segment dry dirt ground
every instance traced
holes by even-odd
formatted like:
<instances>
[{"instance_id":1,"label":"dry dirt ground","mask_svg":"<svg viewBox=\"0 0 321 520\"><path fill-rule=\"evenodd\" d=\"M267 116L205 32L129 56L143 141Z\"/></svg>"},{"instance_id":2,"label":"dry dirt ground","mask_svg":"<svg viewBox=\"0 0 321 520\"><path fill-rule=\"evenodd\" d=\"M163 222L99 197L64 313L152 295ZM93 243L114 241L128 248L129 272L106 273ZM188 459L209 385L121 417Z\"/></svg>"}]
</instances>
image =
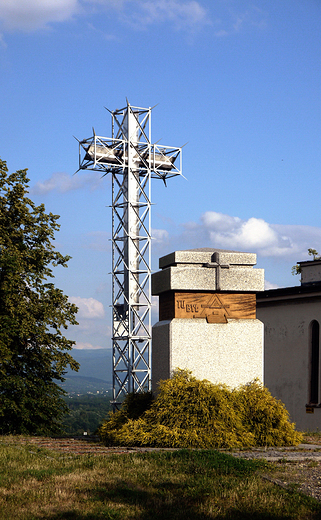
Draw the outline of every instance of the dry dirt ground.
<instances>
[{"instance_id":1,"label":"dry dirt ground","mask_svg":"<svg viewBox=\"0 0 321 520\"><path fill-rule=\"evenodd\" d=\"M295 489L311 496L321 501L321 436L305 436L305 443L293 448L259 448L250 450L232 451L226 452L236 457L240 457L248 459L261 458L273 463L274 470L261 476L277 485L286 488ZM106 455L158 451L163 450L152 448L106 447L98 442L94 442L91 438L86 439L82 438L68 438L61 439L41 437L17 437L15 441L19 444L28 444L32 452L32 446L45 448L61 452L79 455L86 454L102 454Z\"/></svg>"}]
</instances>

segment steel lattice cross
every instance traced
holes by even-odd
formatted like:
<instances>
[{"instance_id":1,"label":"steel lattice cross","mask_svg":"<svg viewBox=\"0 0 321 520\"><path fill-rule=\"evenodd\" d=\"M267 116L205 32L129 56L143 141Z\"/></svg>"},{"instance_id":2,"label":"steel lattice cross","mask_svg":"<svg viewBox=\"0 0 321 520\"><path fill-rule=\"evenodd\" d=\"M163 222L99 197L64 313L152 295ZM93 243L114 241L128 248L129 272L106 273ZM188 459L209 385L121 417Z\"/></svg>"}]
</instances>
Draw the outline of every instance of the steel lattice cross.
<instances>
[{"instance_id":1,"label":"steel lattice cross","mask_svg":"<svg viewBox=\"0 0 321 520\"><path fill-rule=\"evenodd\" d=\"M113 330L112 336L113 348L113 403L116 409L123 394L151 390L151 210L151 178L158 178L163 180L165 184L167 179L181 174L181 149L151 143L151 108L132 107L127 101L127 107L112 112L112 138L107 138L95 135L79 142L79 170L88 169L112 175L112 296Z\"/></svg>"}]
</instances>

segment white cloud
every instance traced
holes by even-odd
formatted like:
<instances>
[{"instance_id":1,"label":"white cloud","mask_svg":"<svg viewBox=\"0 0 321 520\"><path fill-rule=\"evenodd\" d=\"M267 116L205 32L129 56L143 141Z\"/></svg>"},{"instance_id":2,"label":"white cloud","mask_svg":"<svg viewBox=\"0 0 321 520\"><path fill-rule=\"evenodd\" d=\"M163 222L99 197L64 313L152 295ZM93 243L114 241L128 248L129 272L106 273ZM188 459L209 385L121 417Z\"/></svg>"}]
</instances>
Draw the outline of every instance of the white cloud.
<instances>
[{"instance_id":1,"label":"white cloud","mask_svg":"<svg viewBox=\"0 0 321 520\"><path fill-rule=\"evenodd\" d=\"M103 318L105 314L104 307L102 303L97 300L93 298L84 298L73 296L69 297L69 301L75 304L79 309L77 317L82 318L92 319L97 318Z\"/></svg>"},{"instance_id":2,"label":"white cloud","mask_svg":"<svg viewBox=\"0 0 321 520\"><path fill-rule=\"evenodd\" d=\"M100 29L96 27L95 26L95 25L91 23L87 23L87 28L93 33L94 33L98 35L105 40L110 41L118 41L120 40L119 36L114 35L116 34L111 34Z\"/></svg>"},{"instance_id":3,"label":"white cloud","mask_svg":"<svg viewBox=\"0 0 321 520\"><path fill-rule=\"evenodd\" d=\"M159 296L152 296L151 302L152 304L151 312L152 314L152 323L154 323L158 321L159 317Z\"/></svg>"},{"instance_id":4,"label":"white cloud","mask_svg":"<svg viewBox=\"0 0 321 520\"><path fill-rule=\"evenodd\" d=\"M259 8L253 4L251 5L247 5L243 2L240 3L241 9L240 11L236 5L233 6L233 2L230 2L228 6L227 4L221 10L215 9L219 17L215 21L217 28L214 32L216 37L226 37L231 36L254 29L262 30L266 28L268 21L268 12Z\"/></svg>"},{"instance_id":5,"label":"white cloud","mask_svg":"<svg viewBox=\"0 0 321 520\"><path fill-rule=\"evenodd\" d=\"M83 350L96 350L106 348L98 345L92 345L91 343L83 342L77 342L75 346L73 347L74 349Z\"/></svg>"},{"instance_id":6,"label":"white cloud","mask_svg":"<svg viewBox=\"0 0 321 520\"><path fill-rule=\"evenodd\" d=\"M265 280L265 285L264 283L265 289L265 290L276 289L280 287L276 284L272 283L267 280Z\"/></svg>"},{"instance_id":7,"label":"white cloud","mask_svg":"<svg viewBox=\"0 0 321 520\"><path fill-rule=\"evenodd\" d=\"M71 18L73 14L77 13L79 7L78 0L0 0L0 20L6 30L19 30L30 31L43 28L50 22L62 22Z\"/></svg>"},{"instance_id":8,"label":"white cloud","mask_svg":"<svg viewBox=\"0 0 321 520\"><path fill-rule=\"evenodd\" d=\"M142 29L154 24L166 23L172 25L178 30L193 30L205 24L211 24L206 10L197 0L94 0L83 0L84 4L91 5L93 9L97 12L99 8L104 8L109 10L113 9L119 20L128 24L137 29Z\"/></svg>"},{"instance_id":9,"label":"white cloud","mask_svg":"<svg viewBox=\"0 0 321 520\"><path fill-rule=\"evenodd\" d=\"M297 252L301 249L294 242L289 234L280 233L277 228L261 219L252 217L243 222L240 218L209 211L202 216L202 221L205 232L209 238L211 245L229 249L237 249L255 251L262 256L282 256L292 254Z\"/></svg>"},{"instance_id":10,"label":"white cloud","mask_svg":"<svg viewBox=\"0 0 321 520\"><path fill-rule=\"evenodd\" d=\"M78 334L83 341L84 336L90 339L90 340L94 337L102 338L101 337L110 339L112 334L112 327L107 323L107 319L102 319L98 318L94 319L88 319L82 318L78 319L79 325L74 327L76 332L74 332L76 339Z\"/></svg>"},{"instance_id":11,"label":"white cloud","mask_svg":"<svg viewBox=\"0 0 321 520\"><path fill-rule=\"evenodd\" d=\"M192 28L209 22L206 11L200 4L200 3L194 0L184 2L176 0L150 0L138 2L140 6L143 17L141 21L144 25L162 22L173 22L177 29L187 28Z\"/></svg>"},{"instance_id":12,"label":"white cloud","mask_svg":"<svg viewBox=\"0 0 321 520\"><path fill-rule=\"evenodd\" d=\"M7 48L7 44L4 39L3 34L0 33L0 48L6 49Z\"/></svg>"},{"instance_id":13,"label":"white cloud","mask_svg":"<svg viewBox=\"0 0 321 520\"><path fill-rule=\"evenodd\" d=\"M90 15L102 15L106 13L116 21L124 22L137 29L145 28L157 24L168 24L178 30L186 30L190 32L206 25L214 25L209 15L209 9L204 8L203 2L195 0L0 0L0 26L5 31L34 31L46 28L52 23L62 23L81 16L87 20L91 29L96 29L89 19ZM254 5L249 6L241 11L233 7L233 3L215 3L214 8L216 18L213 34L218 37L225 37L242 32L250 27L261 29L266 26L268 14ZM103 38L114 39L114 35L102 33Z\"/></svg>"},{"instance_id":14,"label":"white cloud","mask_svg":"<svg viewBox=\"0 0 321 520\"><path fill-rule=\"evenodd\" d=\"M209 22L206 11L197 0L77 0L0 0L0 22L4 30L12 31L32 31L45 28L52 22L65 22L78 15L83 15L87 16L93 12L98 13L105 11L111 13L121 21L129 23L137 28L157 23L171 23L178 29L191 29Z\"/></svg>"},{"instance_id":15,"label":"white cloud","mask_svg":"<svg viewBox=\"0 0 321 520\"><path fill-rule=\"evenodd\" d=\"M93 190L103 187L101 176L100 174L95 172L89 173L83 173L74 175L70 175L64 172L57 172L52 174L52 176L44 181L36 183L30 190L30 192L39 195L45 195L53 191L63 193L84 188L89 186Z\"/></svg>"},{"instance_id":16,"label":"white cloud","mask_svg":"<svg viewBox=\"0 0 321 520\"><path fill-rule=\"evenodd\" d=\"M176 234L169 233L168 240L156 242L157 255L162 256L175 250L205 247L212 247L256 253L260 257L275 259L280 262L284 260L295 262L306 258L308 248L314 248L321 253L321 228L309 226L289 225L271 224L260 218L252 217L246 220L233 216L212 211L208 211L202 215L199 222L187 222L181 226L181 231Z\"/></svg>"},{"instance_id":17,"label":"white cloud","mask_svg":"<svg viewBox=\"0 0 321 520\"><path fill-rule=\"evenodd\" d=\"M202 220L206 228L210 228L212 227L222 232L226 232L233 228L237 226L241 223L241 219L237 217L233 217L223 214L212 211L205 212L202 217Z\"/></svg>"},{"instance_id":18,"label":"white cloud","mask_svg":"<svg viewBox=\"0 0 321 520\"><path fill-rule=\"evenodd\" d=\"M210 233L212 242L218 241L226 247L230 247L254 248L264 248L273 246L277 241L278 238L276 233L272 229L269 224L262 220L253 217L244 222L238 221L235 218L234 225L230 225L228 229L222 230L220 227L210 226L214 228ZM227 217L227 221L231 221L231 217Z\"/></svg>"},{"instance_id":19,"label":"white cloud","mask_svg":"<svg viewBox=\"0 0 321 520\"><path fill-rule=\"evenodd\" d=\"M124 8L125 3L129 3L127 2L132 0L82 0L85 4L89 4L105 6L107 8L112 8L117 9L119 10ZM138 0L133 0L135 1L137 1Z\"/></svg>"},{"instance_id":20,"label":"white cloud","mask_svg":"<svg viewBox=\"0 0 321 520\"><path fill-rule=\"evenodd\" d=\"M169 236L169 234L167 230L161 229L152 229L152 235L153 243L159 243L168 242Z\"/></svg>"}]
</instances>

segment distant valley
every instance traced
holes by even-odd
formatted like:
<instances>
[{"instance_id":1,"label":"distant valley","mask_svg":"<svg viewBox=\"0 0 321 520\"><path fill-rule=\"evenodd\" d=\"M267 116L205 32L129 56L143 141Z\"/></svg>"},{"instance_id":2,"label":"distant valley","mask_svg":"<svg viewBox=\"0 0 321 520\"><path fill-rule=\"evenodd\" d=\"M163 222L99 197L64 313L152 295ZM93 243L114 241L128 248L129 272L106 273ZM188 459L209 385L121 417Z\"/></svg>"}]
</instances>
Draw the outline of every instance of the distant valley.
<instances>
[{"instance_id":1,"label":"distant valley","mask_svg":"<svg viewBox=\"0 0 321 520\"><path fill-rule=\"evenodd\" d=\"M98 394L105 393L112 388L112 353L111 349L87 350L83 350L73 349L71 354L76 361L80 363L80 368L78 372L68 370L65 376L65 382L59 384L67 393L80 394L88 394L86 393Z\"/></svg>"},{"instance_id":2,"label":"distant valley","mask_svg":"<svg viewBox=\"0 0 321 520\"><path fill-rule=\"evenodd\" d=\"M73 394L77 395L82 394L88 394L101 395L105 394L112 389L112 383L99 379L91 377L77 376L65 376L65 381L58 385L65 390L69 394Z\"/></svg>"}]
</instances>

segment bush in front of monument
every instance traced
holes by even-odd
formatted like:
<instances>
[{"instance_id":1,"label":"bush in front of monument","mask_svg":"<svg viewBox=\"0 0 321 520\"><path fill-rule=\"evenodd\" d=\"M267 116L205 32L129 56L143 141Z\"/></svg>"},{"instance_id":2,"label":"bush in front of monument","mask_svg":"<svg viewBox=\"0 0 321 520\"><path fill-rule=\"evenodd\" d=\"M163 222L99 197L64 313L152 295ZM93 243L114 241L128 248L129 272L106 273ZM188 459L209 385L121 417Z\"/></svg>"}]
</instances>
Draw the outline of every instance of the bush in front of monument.
<instances>
[{"instance_id":1,"label":"bush in front of monument","mask_svg":"<svg viewBox=\"0 0 321 520\"><path fill-rule=\"evenodd\" d=\"M244 385L235 390L235 396L242 422L247 431L251 431L255 439L255 446L269 446L296 445L300 443L303 437L301 433L295 430L295 425L289 421L289 415L282 401L274 398L267 388L256 379L252 382Z\"/></svg>"},{"instance_id":2,"label":"bush in front of monument","mask_svg":"<svg viewBox=\"0 0 321 520\"><path fill-rule=\"evenodd\" d=\"M206 380L197 380L189 371L177 370L171 379L160 381L157 397L153 400L149 394L131 394L126 397L121 409L110 416L100 429L100 437L106 445L167 447L182 448L236 448L267 445L271 446L296 445L301 441L301 434L295 431L294 424L289 422L288 413L282 403L274 398L265 387L256 380L235 390L231 390L227 386L213 384Z\"/></svg>"}]
</instances>

